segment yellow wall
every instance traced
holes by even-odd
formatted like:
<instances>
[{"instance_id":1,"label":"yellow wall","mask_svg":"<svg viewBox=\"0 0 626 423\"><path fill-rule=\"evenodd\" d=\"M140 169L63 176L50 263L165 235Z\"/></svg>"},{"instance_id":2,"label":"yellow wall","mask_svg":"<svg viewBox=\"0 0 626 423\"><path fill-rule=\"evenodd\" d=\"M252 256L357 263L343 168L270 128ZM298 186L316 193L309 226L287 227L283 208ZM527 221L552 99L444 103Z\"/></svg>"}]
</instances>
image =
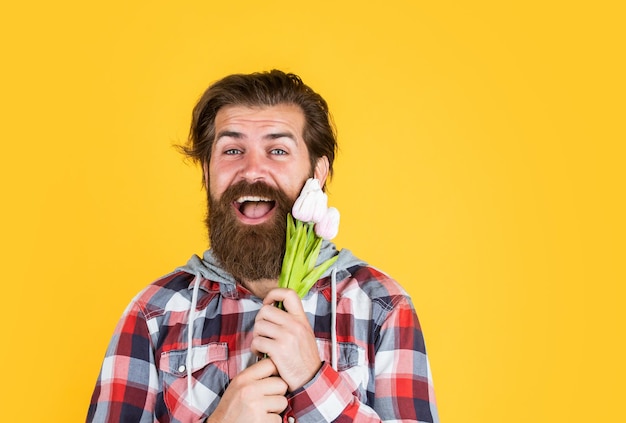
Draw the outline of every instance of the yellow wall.
<instances>
[{"instance_id":1,"label":"yellow wall","mask_svg":"<svg viewBox=\"0 0 626 423\"><path fill-rule=\"evenodd\" d=\"M398 1L368 2L221 1L60 1L4 4L0 13L0 54L2 246L2 422L82 422L105 348L121 311L136 291L206 247L199 170L184 163L171 145L185 140L192 105L208 83L226 74L278 68L297 73L330 101L342 145L330 198L344 216L338 242L399 279L414 298L426 335L443 423L624 421L625 350L623 341L624 257L624 17L615 2Z\"/></svg>"}]
</instances>

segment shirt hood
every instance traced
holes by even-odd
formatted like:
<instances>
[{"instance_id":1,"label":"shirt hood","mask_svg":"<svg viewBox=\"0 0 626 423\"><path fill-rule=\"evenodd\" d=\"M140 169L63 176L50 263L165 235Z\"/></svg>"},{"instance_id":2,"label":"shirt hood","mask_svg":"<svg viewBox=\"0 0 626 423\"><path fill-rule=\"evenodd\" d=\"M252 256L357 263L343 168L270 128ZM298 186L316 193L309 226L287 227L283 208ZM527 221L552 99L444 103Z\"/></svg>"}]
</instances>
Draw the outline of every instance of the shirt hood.
<instances>
[{"instance_id":1,"label":"shirt hood","mask_svg":"<svg viewBox=\"0 0 626 423\"><path fill-rule=\"evenodd\" d=\"M186 265L182 266L177 269L219 283L222 293L228 292L236 288L237 283L234 277L223 269L210 248L204 253L202 258L194 254L189 260ZM345 249L337 250L335 245L331 242L323 240L316 266L337 255L338 257L334 264L324 272L320 279L331 275L334 271L338 280L341 280L350 275L348 269L357 265L363 266L368 264L354 256L349 250Z\"/></svg>"}]
</instances>

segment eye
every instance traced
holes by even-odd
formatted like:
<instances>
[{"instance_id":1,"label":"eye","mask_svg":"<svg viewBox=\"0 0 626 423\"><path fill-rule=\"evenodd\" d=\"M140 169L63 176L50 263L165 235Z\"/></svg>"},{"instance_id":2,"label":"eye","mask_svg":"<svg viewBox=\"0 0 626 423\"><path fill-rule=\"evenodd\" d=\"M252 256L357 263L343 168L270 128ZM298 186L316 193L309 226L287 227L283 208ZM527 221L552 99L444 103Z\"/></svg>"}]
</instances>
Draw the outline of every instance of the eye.
<instances>
[{"instance_id":1,"label":"eye","mask_svg":"<svg viewBox=\"0 0 626 423\"><path fill-rule=\"evenodd\" d=\"M238 149L232 148L224 151L224 154L227 155L235 155L242 154L242 151Z\"/></svg>"},{"instance_id":2,"label":"eye","mask_svg":"<svg viewBox=\"0 0 626 423\"><path fill-rule=\"evenodd\" d=\"M288 154L286 150L279 148L275 148L271 150L270 149L270 154L275 155L286 155Z\"/></svg>"}]
</instances>

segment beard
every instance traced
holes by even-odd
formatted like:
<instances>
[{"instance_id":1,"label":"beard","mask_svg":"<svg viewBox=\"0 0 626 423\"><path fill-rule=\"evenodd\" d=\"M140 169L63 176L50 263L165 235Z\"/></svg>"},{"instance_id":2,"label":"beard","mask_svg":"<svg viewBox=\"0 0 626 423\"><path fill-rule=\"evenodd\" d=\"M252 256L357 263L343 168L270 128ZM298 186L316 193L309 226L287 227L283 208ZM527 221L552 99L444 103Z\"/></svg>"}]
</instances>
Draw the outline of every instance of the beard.
<instances>
[{"instance_id":1,"label":"beard","mask_svg":"<svg viewBox=\"0 0 626 423\"><path fill-rule=\"evenodd\" d=\"M286 227L287 215L291 210L295 199L290 199L283 191L271 187L261 182L251 183L242 181L227 188L218 200L208 193L209 212L206 221L209 231L211 249L223 268L239 281L254 281L262 279L276 279L280 276L286 241ZM244 224L239 221L232 204L241 196L258 196L272 199L274 208L274 215L267 221L257 225Z\"/></svg>"}]
</instances>

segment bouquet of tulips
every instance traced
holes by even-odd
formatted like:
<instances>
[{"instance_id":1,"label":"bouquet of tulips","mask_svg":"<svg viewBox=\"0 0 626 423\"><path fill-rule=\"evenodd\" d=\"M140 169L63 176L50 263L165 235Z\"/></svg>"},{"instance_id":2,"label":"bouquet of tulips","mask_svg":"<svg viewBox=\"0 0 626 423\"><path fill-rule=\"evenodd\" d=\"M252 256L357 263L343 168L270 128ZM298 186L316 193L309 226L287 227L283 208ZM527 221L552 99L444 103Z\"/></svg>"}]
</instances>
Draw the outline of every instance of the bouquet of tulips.
<instances>
[{"instance_id":1,"label":"bouquet of tulips","mask_svg":"<svg viewBox=\"0 0 626 423\"><path fill-rule=\"evenodd\" d=\"M287 217L286 248L279 280L279 287L294 289L301 298L305 296L312 286L321 276L336 260L336 256L316 266L323 239L329 240L337 236L340 217L339 212L336 208L327 206L327 195L323 192L318 179L310 178L306 182L299 196L295 202L291 213Z\"/></svg>"}]
</instances>

